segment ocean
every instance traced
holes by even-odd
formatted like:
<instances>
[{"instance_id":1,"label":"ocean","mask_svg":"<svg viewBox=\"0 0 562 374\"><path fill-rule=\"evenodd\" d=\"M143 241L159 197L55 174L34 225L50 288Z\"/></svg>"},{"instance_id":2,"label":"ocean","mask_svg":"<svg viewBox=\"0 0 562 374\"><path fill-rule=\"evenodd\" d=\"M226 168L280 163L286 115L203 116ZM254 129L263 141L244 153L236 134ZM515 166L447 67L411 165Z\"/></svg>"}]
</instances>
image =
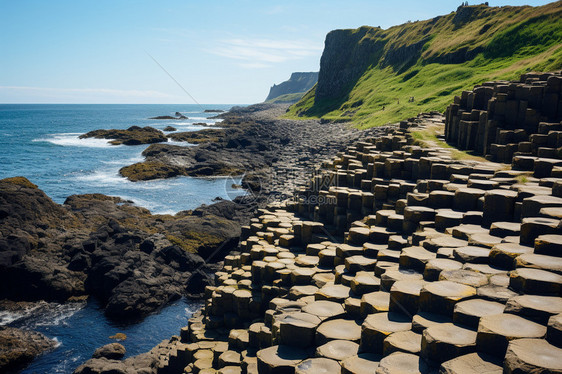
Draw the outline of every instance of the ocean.
<instances>
[{"instance_id":1,"label":"ocean","mask_svg":"<svg viewBox=\"0 0 562 374\"><path fill-rule=\"evenodd\" d=\"M240 178L202 178L179 177L163 180L131 182L120 176L118 171L121 167L144 160L141 154L148 145L130 146L109 144L105 139L78 139L79 135L95 129L123 129L133 126L150 126L162 130L167 126L173 126L179 131L194 131L210 127L220 127L220 120L211 118L217 113L205 113L203 109L228 110L232 105L162 105L87 105L0 104L0 179L15 176L25 176L57 203L63 203L68 196L75 194L98 193L122 197L150 210L153 214L171 214L212 203L215 198L231 199L245 192L232 188L232 184L240 184ZM58 348L35 360L23 373L72 373L78 365L89 358L97 347L113 342L109 337L117 332L124 332L128 337L122 344L127 348L127 357L146 352L166 338L179 333L180 328L186 325L188 317L202 306L199 302L183 299L134 325L116 325L107 320L95 299L81 304L38 303L36 308L23 313L0 313L0 324L36 330L58 341ZM177 112L184 114L189 120L149 120L152 116L173 115ZM185 143L173 143L183 146L193 146ZM204 122L207 126L195 125Z\"/></svg>"}]
</instances>

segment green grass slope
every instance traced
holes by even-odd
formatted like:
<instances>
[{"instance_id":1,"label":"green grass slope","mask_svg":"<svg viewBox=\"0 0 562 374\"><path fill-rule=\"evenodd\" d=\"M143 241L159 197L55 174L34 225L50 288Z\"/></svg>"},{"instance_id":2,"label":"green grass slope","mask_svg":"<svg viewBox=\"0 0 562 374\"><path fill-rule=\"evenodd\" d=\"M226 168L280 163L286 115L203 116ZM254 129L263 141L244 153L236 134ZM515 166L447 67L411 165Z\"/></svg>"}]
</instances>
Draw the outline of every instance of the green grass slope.
<instances>
[{"instance_id":1,"label":"green grass slope","mask_svg":"<svg viewBox=\"0 0 562 374\"><path fill-rule=\"evenodd\" d=\"M276 98L265 101L265 103L280 104L295 103L299 101L305 94L307 92L301 92L297 93L286 94L276 97Z\"/></svg>"},{"instance_id":2,"label":"green grass slope","mask_svg":"<svg viewBox=\"0 0 562 374\"><path fill-rule=\"evenodd\" d=\"M562 0L539 7L491 7L480 5L459 8L456 12L425 21L411 22L385 30L366 26L355 30L337 30L338 37L359 40L353 48L364 52L348 51L345 42L340 47L331 45L331 51L325 50L322 59L319 83L298 102L291 107L287 116L293 118L320 117L336 121L352 121L360 127L377 126L407 118L422 112L434 110L443 111L455 95L485 81L503 79L518 79L520 74L530 71L552 71L562 69ZM330 66L328 59L339 54L353 56L346 62L338 64L348 70L360 64L359 79L352 79L341 86L342 90L334 97L329 97L329 90L324 89L322 95L317 95L316 91L321 84L320 80L333 76L342 77L336 72L322 72L323 66Z\"/></svg>"}]
</instances>

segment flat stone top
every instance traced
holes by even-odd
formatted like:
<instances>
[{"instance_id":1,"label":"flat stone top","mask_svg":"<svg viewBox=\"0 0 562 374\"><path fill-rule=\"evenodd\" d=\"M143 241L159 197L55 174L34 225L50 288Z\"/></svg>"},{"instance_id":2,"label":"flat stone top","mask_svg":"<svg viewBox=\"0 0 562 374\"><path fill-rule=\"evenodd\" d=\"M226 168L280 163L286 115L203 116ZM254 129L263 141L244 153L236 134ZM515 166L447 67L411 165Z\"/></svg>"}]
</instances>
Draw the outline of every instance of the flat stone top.
<instances>
[{"instance_id":1,"label":"flat stone top","mask_svg":"<svg viewBox=\"0 0 562 374\"><path fill-rule=\"evenodd\" d=\"M345 359L349 357L357 355L359 348L359 344L351 341L345 340L333 340L320 346L316 349L316 356L324 357L334 359L340 361Z\"/></svg>"},{"instance_id":2,"label":"flat stone top","mask_svg":"<svg viewBox=\"0 0 562 374\"><path fill-rule=\"evenodd\" d=\"M402 281L397 281L392 285L391 290L391 294L394 292L398 292L408 294L418 295L426 283L424 280L400 280Z\"/></svg>"},{"instance_id":3,"label":"flat stone top","mask_svg":"<svg viewBox=\"0 0 562 374\"><path fill-rule=\"evenodd\" d=\"M405 208L405 212L433 212L436 210L434 209L429 207L421 206L408 206ZM394 210L393 213L394 215Z\"/></svg>"},{"instance_id":4,"label":"flat stone top","mask_svg":"<svg viewBox=\"0 0 562 374\"><path fill-rule=\"evenodd\" d=\"M537 240L555 244L562 246L562 235L550 234L546 234L544 235L540 235L537 239Z\"/></svg>"},{"instance_id":5,"label":"flat stone top","mask_svg":"<svg viewBox=\"0 0 562 374\"><path fill-rule=\"evenodd\" d=\"M375 259L368 258L362 255L356 255L345 258L345 261L350 264L368 265L371 264L376 263L377 260Z\"/></svg>"},{"instance_id":6,"label":"flat stone top","mask_svg":"<svg viewBox=\"0 0 562 374\"><path fill-rule=\"evenodd\" d=\"M420 359L420 357L414 354L402 352L395 352L383 358L379 364L379 370L376 372L385 373L426 373L428 369L427 365L424 360Z\"/></svg>"},{"instance_id":7,"label":"flat stone top","mask_svg":"<svg viewBox=\"0 0 562 374\"><path fill-rule=\"evenodd\" d=\"M423 279L423 275L419 273L413 271L409 271L400 269L390 269L381 275L381 279L385 280L386 279L392 279L397 281L400 280L419 280Z\"/></svg>"},{"instance_id":8,"label":"flat stone top","mask_svg":"<svg viewBox=\"0 0 562 374\"><path fill-rule=\"evenodd\" d=\"M472 257L476 256L479 257L488 257L490 253L490 249L488 248L481 247L475 246L467 246L463 247L455 248L455 250L453 250L461 255Z\"/></svg>"},{"instance_id":9,"label":"flat stone top","mask_svg":"<svg viewBox=\"0 0 562 374\"><path fill-rule=\"evenodd\" d=\"M506 366L509 367L514 364L519 368L521 364L525 364L540 368L561 371L562 369L562 349L561 349L550 344L545 340L541 339L518 339L510 342L506 354ZM547 372L546 370L541 372Z\"/></svg>"},{"instance_id":10,"label":"flat stone top","mask_svg":"<svg viewBox=\"0 0 562 374\"><path fill-rule=\"evenodd\" d=\"M488 282L488 277L484 274L469 270L463 269L456 269L458 270L442 271L439 276L439 280L447 281L451 281L474 287L478 287L486 285Z\"/></svg>"},{"instance_id":11,"label":"flat stone top","mask_svg":"<svg viewBox=\"0 0 562 374\"><path fill-rule=\"evenodd\" d=\"M550 195L535 195L537 196L529 197L524 199L523 202L529 201L530 202L537 202L543 204L550 204L561 205L562 207L562 198Z\"/></svg>"},{"instance_id":12,"label":"flat stone top","mask_svg":"<svg viewBox=\"0 0 562 374\"><path fill-rule=\"evenodd\" d=\"M562 276L551 272L539 269L527 268L519 268L511 272L510 276L513 278L519 276L526 279L541 281L545 282L549 282L562 284Z\"/></svg>"},{"instance_id":13,"label":"flat stone top","mask_svg":"<svg viewBox=\"0 0 562 374\"><path fill-rule=\"evenodd\" d=\"M471 330L460 327L450 323L445 323L441 324L437 324L429 327L423 331L423 338L428 342L436 341L448 343L456 345L468 345L475 344L476 342L477 333Z\"/></svg>"},{"instance_id":14,"label":"flat stone top","mask_svg":"<svg viewBox=\"0 0 562 374\"><path fill-rule=\"evenodd\" d=\"M552 314L557 314L562 313L562 297L550 296L528 295L521 295L509 299L506 306L506 312L515 309L519 309L520 307L537 310L543 311Z\"/></svg>"},{"instance_id":15,"label":"flat stone top","mask_svg":"<svg viewBox=\"0 0 562 374\"><path fill-rule=\"evenodd\" d=\"M486 197L491 196L502 196L510 198L516 198L518 194L516 191L503 189L493 189L485 192L484 196Z\"/></svg>"},{"instance_id":16,"label":"flat stone top","mask_svg":"<svg viewBox=\"0 0 562 374\"><path fill-rule=\"evenodd\" d=\"M523 225L528 224L534 224L545 225L553 227L557 227L558 223L559 224L560 220L556 219L540 217L528 217L522 219L522 223Z\"/></svg>"},{"instance_id":17,"label":"flat stone top","mask_svg":"<svg viewBox=\"0 0 562 374\"><path fill-rule=\"evenodd\" d=\"M361 299L361 302L363 302L376 306L384 307L388 308L390 299L390 293L381 291L375 291L377 292L373 292L366 294L364 294Z\"/></svg>"},{"instance_id":18,"label":"flat stone top","mask_svg":"<svg viewBox=\"0 0 562 374\"><path fill-rule=\"evenodd\" d=\"M470 300L462 301L456 304L454 308L454 313L459 313L481 317L486 315L490 315L499 314L503 313L505 307L502 303L480 299L472 299Z\"/></svg>"},{"instance_id":19,"label":"flat stone top","mask_svg":"<svg viewBox=\"0 0 562 374\"><path fill-rule=\"evenodd\" d=\"M422 335L409 330L405 331L395 332L388 336L385 340L389 344L400 347L402 349L406 349L411 352L419 352L421 345Z\"/></svg>"},{"instance_id":20,"label":"flat stone top","mask_svg":"<svg viewBox=\"0 0 562 374\"><path fill-rule=\"evenodd\" d=\"M470 286L450 281L438 281L426 284L422 290L422 292L426 291L432 294L444 297L448 297L459 298L472 296L476 294L475 288Z\"/></svg>"},{"instance_id":21,"label":"flat stone top","mask_svg":"<svg viewBox=\"0 0 562 374\"><path fill-rule=\"evenodd\" d=\"M350 288L344 285L338 284L327 284L318 291L317 293L328 297L341 298L345 298L349 296L350 292Z\"/></svg>"},{"instance_id":22,"label":"flat stone top","mask_svg":"<svg viewBox=\"0 0 562 374\"><path fill-rule=\"evenodd\" d=\"M368 329L387 332L393 332L411 330L411 323L409 318L399 313L383 312L369 315L365 320L362 326L363 329Z\"/></svg>"},{"instance_id":23,"label":"flat stone top","mask_svg":"<svg viewBox=\"0 0 562 374\"><path fill-rule=\"evenodd\" d=\"M323 334L323 335L335 340L343 340L358 341L361 337L361 325L357 321L353 320L337 319L324 322L317 328L317 332Z\"/></svg>"},{"instance_id":24,"label":"flat stone top","mask_svg":"<svg viewBox=\"0 0 562 374\"><path fill-rule=\"evenodd\" d=\"M318 374L327 373L327 374L339 372L341 368L340 364L336 361L331 359L325 358L311 358L301 362L295 369L295 374L300 374L311 373Z\"/></svg>"},{"instance_id":25,"label":"flat stone top","mask_svg":"<svg viewBox=\"0 0 562 374\"><path fill-rule=\"evenodd\" d=\"M280 345L282 346L277 345L264 349L257 351L257 358L261 361L272 367L285 366L295 366L303 360L308 357L306 350Z\"/></svg>"},{"instance_id":26,"label":"flat stone top","mask_svg":"<svg viewBox=\"0 0 562 374\"><path fill-rule=\"evenodd\" d=\"M341 362L341 366L348 372L356 374L373 374L377 368L382 357L379 355L367 353L363 353L356 356L350 357Z\"/></svg>"},{"instance_id":27,"label":"flat stone top","mask_svg":"<svg viewBox=\"0 0 562 374\"><path fill-rule=\"evenodd\" d=\"M402 249L402 255L411 256L421 259L432 259L436 257L435 253L429 251L422 247L417 246L413 246L411 247L407 247Z\"/></svg>"},{"instance_id":28,"label":"flat stone top","mask_svg":"<svg viewBox=\"0 0 562 374\"><path fill-rule=\"evenodd\" d=\"M550 256L531 253L527 253L516 257L517 267L526 267L539 268L543 270L552 271L559 273L562 273L562 257L556 257Z\"/></svg>"},{"instance_id":29,"label":"flat stone top","mask_svg":"<svg viewBox=\"0 0 562 374\"><path fill-rule=\"evenodd\" d=\"M460 193L467 194L482 196L487 191L485 191L481 189L465 187L466 188L460 188L456 190L456 193Z\"/></svg>"},{"instance_id":30,"label":"flat stone top","mask_svg":"<svg viewBox=\"0 0 562 374\"><path fill-rule=\"evenodd\" d=\"M477 332L490 333L504 336L509 339L524 338L543 338L547 331L546 327L513 314L505 313L504 314L500 314L485 316L481 317Z\"/></svg>"},{"instance_id":31,"label":"flat stone top","mask_svg":"<svg viewBox=\"0 0 562 374\"><path fill-rule=\"evenodd\" d=\"M444 271L451 270L461 269L463 265L459 262L451 259L443 258L434 258L436 259L432 259L427 262L426 267L438 269L440 269Z\"/></svg>"},{"instance_id":32,"label":"flat stone top","mask_svg":"<svg viewBox=\"0 0 562 374\"><path fill-rule=\"evenodd\" d=\"M361 272L357 272L356 276L354 277L352 281L358 284L369 285L380 285L380 278L376 277L372 272L362 271Z\"/></svg>"},{"instance_id":33,"label":"flat stone top","mask_svg":"<svg viewBox=\"0 0 562 374\"><path fill-rule=\"evenodd\" d=\"M447 374L502 374L503 372L502 362L497 358L481 353L470 353L445 362L441 366L440 373Z\"/></svg>"},{"instance_id":34,"label":"flat stone top","mask_svg":"<svg viewBox=\"0 0 562 374\"><path fill-rule=\"evenodd\" d=\"M521 245L516 243L501 243L493 246L492 249L493 250L509 254L517 255L518 254L532 253L534 249L532 247L526 246Z\"/></svg>"},{"instance_id":35,"label":"flat stone top","mask_svg":"<svg viewBox=\"0 0 562 374\"><path fill-rule=\"evenodd\" d=\"M320 301L315 301L305 306L302 310L304 312L322 318L332 317L343 314L345 311L343 307L340 303L324 300L318 300Z\"/></svg>"},{"instance_id":36,"label":"flat stone top","mask_svg":"<svg viewBox=\"0 0 562 374\"><path fill-rule=\"evenodd\" d=\"M517 222L508 222L503 221L499 222L493 222L490 227L490 229L495 229L495 228L499 229L503 229L513 231L519 231L521 226L521 224Z\"/></svg>"}]
</instances>

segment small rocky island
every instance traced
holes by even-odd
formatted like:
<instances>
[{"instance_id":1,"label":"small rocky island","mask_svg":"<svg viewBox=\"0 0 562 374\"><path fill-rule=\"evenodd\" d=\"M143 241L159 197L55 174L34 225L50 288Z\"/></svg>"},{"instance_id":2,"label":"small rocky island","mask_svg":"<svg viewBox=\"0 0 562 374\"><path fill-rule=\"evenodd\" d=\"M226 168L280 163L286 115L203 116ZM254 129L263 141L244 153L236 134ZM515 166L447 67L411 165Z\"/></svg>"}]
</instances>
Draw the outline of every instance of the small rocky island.
<instances>
[{"instance_id":1,"label":"small rocky island","mask_svg":"<svg viewBox=\"0 0 562 374\"><path fill-rule=\"evenodd\" d=\"M188 117L184 115L179 112L177 112L176 111L175 116L163 115L161 116L151 117L148 119L159 120L182 120L189 119Z\"/></svg>"},{"instance_id":2,"label":"small rocky island","mask_svg":"<svg viewBox=\"0 0 562 374\"><path fill-rule=\"evenodd\" d=\"M127 129L123 130L116 129L104 130L103 129L91 131L85 134L79 136L80 139L92 138L101 139L108 139L110 144L117 145L131 145L150 144L162 142L166 142L167 138L161 131L149 126L144 127L132 126Z\"/></svg>"}]
</instances>

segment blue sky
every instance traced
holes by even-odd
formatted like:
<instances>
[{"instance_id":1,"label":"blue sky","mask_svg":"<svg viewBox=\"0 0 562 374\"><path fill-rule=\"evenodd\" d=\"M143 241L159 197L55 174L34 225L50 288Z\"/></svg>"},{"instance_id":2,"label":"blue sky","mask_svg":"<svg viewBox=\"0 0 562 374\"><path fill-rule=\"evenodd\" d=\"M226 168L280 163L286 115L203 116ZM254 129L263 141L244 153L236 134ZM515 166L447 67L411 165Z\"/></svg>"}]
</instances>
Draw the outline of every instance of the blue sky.
<instances>
[{"instance_id":1,"label":"blue sky","mask_svg":"<svg viewBox=\"0 0 562 374\"><path fill-rule=\"evenodd\" d=\"M164 1L130 0L63 1L55 0L0 0L0 103L194 103L153 60L152 56L200 103L217 103L239 104L260 102L266 97L270 86L285 80L295 71L318 71L325 36L331 29L354 28L364 25L388 27L410 21L427 19L454 11L461 1L439 1L400 0L370 1L350 0L346 1L316 0L255 1L251 0L207 1L175 0ZM543 5L550 1L489 1L490 5Z\"/></svg>"}]
</instances>

